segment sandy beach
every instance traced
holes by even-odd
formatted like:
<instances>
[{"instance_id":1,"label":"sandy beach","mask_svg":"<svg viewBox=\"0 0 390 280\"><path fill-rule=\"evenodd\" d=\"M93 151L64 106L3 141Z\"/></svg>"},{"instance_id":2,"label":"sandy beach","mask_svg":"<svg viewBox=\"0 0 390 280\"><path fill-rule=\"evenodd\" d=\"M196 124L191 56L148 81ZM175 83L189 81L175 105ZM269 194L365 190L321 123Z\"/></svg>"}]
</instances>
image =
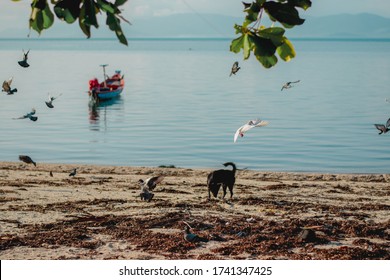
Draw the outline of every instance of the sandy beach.
<instances>
[{"instance_id":1,"label":"sandy beach","mask_svg":"<svg viewBox=\"0 0 390 280\"><path fill-rule=\"evenodd\" d=\"M20 162L1 162L0 169L0 259L222 259L337 259L390 259L390 174L329 174L266 172L245 170L237 171L233 199L208 199L206 180L209 169L160 168L49 164L38 163L36 167ZM166 176L161 184L156 187L153 200L149 202L140 200L138 180L158 175ZM208 242L190 243L183 239L183 230L186 224L190 225L192 232L208 239ZM69 177L70 170L77 167L76 177Z\"/></svg>"}]
</instances>

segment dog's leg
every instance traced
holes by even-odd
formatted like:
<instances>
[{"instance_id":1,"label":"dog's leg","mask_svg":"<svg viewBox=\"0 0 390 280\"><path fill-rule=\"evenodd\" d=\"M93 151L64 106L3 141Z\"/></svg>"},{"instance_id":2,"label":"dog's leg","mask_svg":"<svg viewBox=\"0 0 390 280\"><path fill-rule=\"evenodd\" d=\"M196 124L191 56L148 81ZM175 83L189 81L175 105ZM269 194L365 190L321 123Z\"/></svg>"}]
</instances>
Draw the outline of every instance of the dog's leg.
<instances>
[{"instance_id":1,"label":"dog's leg","mask_svg":"<svg viewBox=\"0 0 390 280\"><path fill-rule=\"evenodd\" d=\"M226 195L227 185L225 184L223 184L223 198L224 200Z\"/></svg>"},{"instance_id":2,"label":"dog's leg","mask_svg":"<svg viewBox=\"0 0 390 280\"><path fill-rule=\"evenodd\" d=\"M235 185L229 185L230 197L231 200L233 196L233 186Z\"/></svg>"}]
</instances>

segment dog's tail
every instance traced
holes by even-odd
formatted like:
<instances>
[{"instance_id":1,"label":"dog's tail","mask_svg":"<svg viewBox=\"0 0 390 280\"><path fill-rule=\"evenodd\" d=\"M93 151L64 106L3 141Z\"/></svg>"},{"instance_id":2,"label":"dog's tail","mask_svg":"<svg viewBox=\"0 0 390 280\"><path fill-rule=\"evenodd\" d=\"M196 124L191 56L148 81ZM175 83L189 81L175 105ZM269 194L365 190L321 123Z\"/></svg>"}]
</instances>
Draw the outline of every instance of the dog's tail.
<instances>
[{"instance_id":1,"label":"dog's tail","mask_svg":"<svg viewBox=\"0 0 390 280\"><path fill-rule=\"evenodd\" d=\"M223 164L225 167L230 166L228 165L232 166L232 171L235 175L236 169L237 171L236 165L232 162L227 162Z\"/></svg>"}]
</instances>

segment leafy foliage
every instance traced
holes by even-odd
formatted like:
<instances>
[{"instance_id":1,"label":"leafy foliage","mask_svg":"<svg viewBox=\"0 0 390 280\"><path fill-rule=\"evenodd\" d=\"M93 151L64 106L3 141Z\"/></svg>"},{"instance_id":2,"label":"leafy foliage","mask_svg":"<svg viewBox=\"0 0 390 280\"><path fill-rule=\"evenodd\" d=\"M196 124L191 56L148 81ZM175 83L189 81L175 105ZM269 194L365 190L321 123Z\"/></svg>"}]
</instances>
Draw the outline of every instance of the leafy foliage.
<instances>
[{"instance_id":1,"label":"leafy foliage","mask_svg":"<svg viewBox=\"0 0 390 280\"><path fill-rule=\"evenodd\" d=\"M122 31L121 24L121 20L130 23L121 16L121 10L118 8L127 2L127 0L117 0L113 3L109 2L106 0L52 0L50 1L53 6L54 14L53 13L48 0L32 0L31 7L32 9L29 22L29 26L40 34L43 30L51 27L54 21L54 15L55 14L57 18L70 24L78 20L79 25L84 34L89 38L91 37L91 26L98 28L99 26L97 18L97 13L105 13L107 18L106 23L112 31L114 31L119 41L123 44L128 45L127 40ZM15 2L20 0L11 0Z\"/></svg>"},{"instance_id":2,"label":"leafy foliage","mask_svg":"<svg viewBox=\"0 0 390 280\"><path fill-rule=\"evenodd\" d=\"M311 7L311 0L279 0L275 1L257 0L251 3L243 3L246 16L242 25L235 24L236 34L242 34L232 41L230 46L230 50L235 53L239 53L243 49L244 59L248 59L252 51L256 58L265 68L269 68L277 64L278 59L275 53L284 61L288 61L295 57L296 53L292 44L285 35L285 28L290 28L304 23L304 19L300 19L297 7L306 10ZM260 22L264 12L266 13L273 22L278 22L284 27L276 27L272 26L267 28L261 25Z\"/></svg>"}]
</instances>

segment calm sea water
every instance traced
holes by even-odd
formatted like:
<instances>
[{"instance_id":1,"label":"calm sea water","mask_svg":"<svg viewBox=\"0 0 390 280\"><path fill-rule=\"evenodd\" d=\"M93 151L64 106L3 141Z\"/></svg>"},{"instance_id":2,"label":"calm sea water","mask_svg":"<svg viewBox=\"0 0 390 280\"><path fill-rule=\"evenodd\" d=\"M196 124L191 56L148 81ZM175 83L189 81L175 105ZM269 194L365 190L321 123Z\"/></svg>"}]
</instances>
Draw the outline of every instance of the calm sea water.
<instances>
[{"instance_id":1,"label":"calm sea water","mask_svg":"<svg viewBox=\"0 0 390 280\"><path fill-rule=\"evenodd\" d=\"M293 41L298 56L289 63L280 61L275 68L268 70L261 67L253 58L242 62L242 56L229 52L229 40L130 40L129 47L120 46L116 40L9 40L1 39L0 44L0 80L14 76L13 85L19 90L14 96L0 95L0 161L17 161L19 154L28 154L39 163L75 163L143 166L174 165L180 167L196 167L221 168L224 162L233 161L241 168L278 171L294 171L384 173L390 172L390 134L379 135L373 124L386 122L390 115L390 104L384 101L390 97L390 41ZM118 68L125 76L126 87L121 98L94 108L88 107L88 80L94 77L102 78L100 64L108 63L107 73L111 74ZM233 136L237 128L254 117L270 121L268 126L252 130L233 144ZM12 119L28 112L33 107L37 109L38 122ZM22 58L22 50L30 49L29 68L21 68L16 62ZM50 109L44 104L49 93L62 96L54 101L55 108ZM231 65L236 60L240 62L241 69L236 76L229 77ZM284 82L302 80L289 90L280 91Z\"/></svg>"}]
</instances>

